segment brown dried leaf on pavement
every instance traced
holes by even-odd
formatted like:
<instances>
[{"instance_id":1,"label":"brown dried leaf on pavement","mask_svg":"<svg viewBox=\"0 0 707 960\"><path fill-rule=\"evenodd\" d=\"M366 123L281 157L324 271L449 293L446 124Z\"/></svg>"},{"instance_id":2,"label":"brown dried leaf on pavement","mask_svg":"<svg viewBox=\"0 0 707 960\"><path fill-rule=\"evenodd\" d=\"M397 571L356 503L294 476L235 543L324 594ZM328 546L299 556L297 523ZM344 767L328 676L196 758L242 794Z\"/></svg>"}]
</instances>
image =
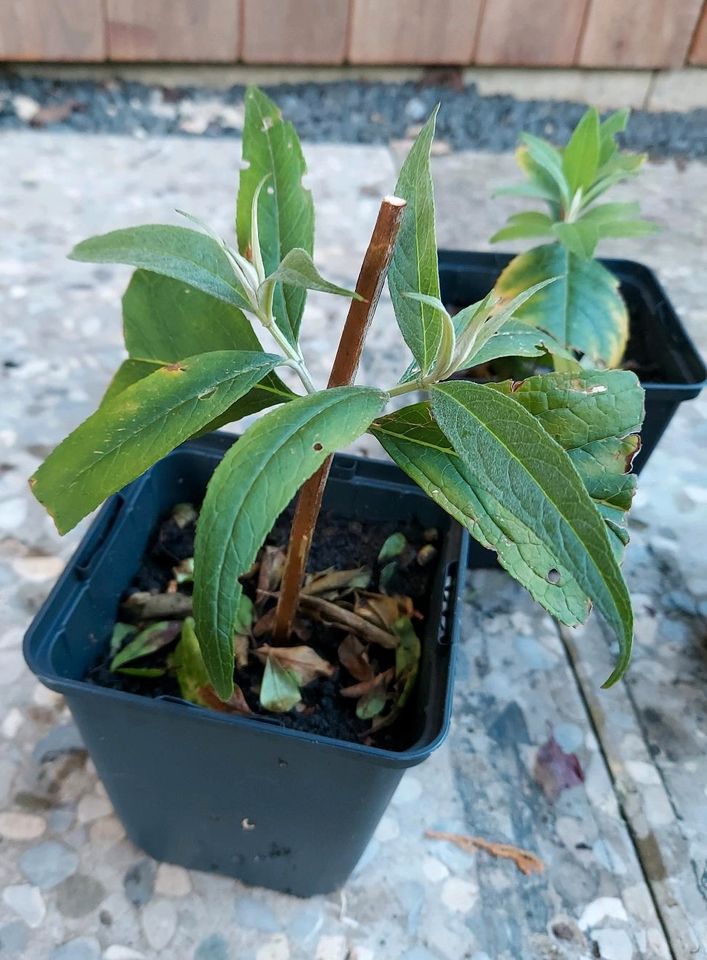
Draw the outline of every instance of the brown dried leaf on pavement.
<instances>
[{"instance_id":1,"label":"brown dried leaf on pavement","mask_svg":"<svg viewBox=\"0 0 707 960\"><path fill-rule=\"evenodd\" d=\"M447 841L453 843L469 854L482 850L497 858L509 859L513 861L518 869L526 876L543 872L545 866L542 860L533 853L509 844L493 842L480 837L429 830L424 835L432 839Z\"/></svg>"}]
</instances>

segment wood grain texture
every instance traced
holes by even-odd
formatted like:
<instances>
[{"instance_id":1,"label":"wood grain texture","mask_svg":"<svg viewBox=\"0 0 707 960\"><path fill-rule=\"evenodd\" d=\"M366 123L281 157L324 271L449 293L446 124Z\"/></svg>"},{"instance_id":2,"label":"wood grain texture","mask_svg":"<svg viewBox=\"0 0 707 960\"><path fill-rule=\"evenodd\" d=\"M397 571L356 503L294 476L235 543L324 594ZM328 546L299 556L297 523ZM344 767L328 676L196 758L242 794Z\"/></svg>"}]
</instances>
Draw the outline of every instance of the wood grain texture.
<instances>
[{"instance_id":1,"label":"wood grain texture","mask_svg":"<svg viewBox=\"0 0 707 960\"><path fill-rule=\"evenodd\" d=\"M707 66L707 2L705 2L700 19L693 38L689 55L689 63L696 65Z\"/></svg>"},{"instance_id":2,"label":"wood grain texture","mask_svg":"<svg viewBox=\"0 0 707 960\"><path fill-rule=\"evenodd\" d=\"M63 0L59 3L48 0L0 0L0 59L8 60L45 61L95 61L105 59L105 44L102 0Z\"/></svg>"},{"instance_id":3,"label":"wood grain texture","mask_svg":"<svg viewBox=\"0 0 707 960\"><path fill-rule=\"evenodd\" d=\"M416 0L351 0L352 4L348 60L357 64L419 63L424 64L469 64L471 60L482 4L482 0Z\"/></svg>"},{"instance_id":4,"label":"wood grain texture","mask_svg":"<svg viewBox=\"0 0 707 960\"><path fill-rule=\"evenodd\" d=\"M248 63L341 64L345 58L349 0L244 0L243 33L243 60Z\"/></svg>"},{"instance_id":5,"label":"wood grain texture","mask_svg":"<svg viewBox=\"0 0 707 960\"><path fill-rule=\"evenodd\" d=\"M570 66L574 63L587 5L590 0L546 0L536 5L523 0L486 0L474 58L475 63L486 65L525 66Z\"/></svg>"},{"instance_id":6,"label":"wood grain texture","mask_svg":"<svg viewBox=\"0 0 707 960\"><path fill-rule=\"evenodd\" d=\"M681 66L685 61L702 5L702 0L591 0L578 60L581 66L631 67L652 68Z\"/></svg>"},{"instance_id":7,"label":"wood grain texture","mask_svg":"<svg viewBox=\"0 0 707 960\"><path fill-rule=\"evenodd\" d=\"M148 61L153 60L206 62L210 61L233 62L239 58L239 0L131 0L106 0L108 58L117 61Z\"/></svg>"}]
</instances>

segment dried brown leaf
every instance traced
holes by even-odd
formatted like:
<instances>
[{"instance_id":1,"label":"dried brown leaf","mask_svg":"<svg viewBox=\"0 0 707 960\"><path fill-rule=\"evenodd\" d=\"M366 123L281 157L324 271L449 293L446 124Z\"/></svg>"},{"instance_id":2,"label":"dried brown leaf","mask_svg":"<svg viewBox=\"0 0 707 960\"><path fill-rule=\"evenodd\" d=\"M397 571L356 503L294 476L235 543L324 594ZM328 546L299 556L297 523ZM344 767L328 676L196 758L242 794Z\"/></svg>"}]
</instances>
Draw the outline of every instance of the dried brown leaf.
<instances>
[{"instance_id":1,"label":"dried brown leaf","mask_svg":"<svg viewBox=\"0 0 707 960\"><path fill-rule=\"evenodd\" d=\"M390 668L380 674L376 675L365 681L346 687L340 689L340 694L346 698L351 699L357 699L367 695L376 688L382 686L388 686L394 678L394 669Z\"/></svg>"},{"instance_id":2,"label":"dried brown leaf","mask_svg":"<svg viewBox=\"0 0 707 960\"><path fill-rule=\"evenodd\" d=\"M526 876L543 872L545 866L542 860L533 853L509 844L493 842L480 837L429 830L424 834L429 838L453 843L469 854L482 850L497 858L511 859L518 869Z\"/></svg>"},{"instance_id":3,"label":"dried brown leaf","mask_svg":"<svg viewBox=\"0 0 707 960\"><path fill-rule=\"evenodd\" d=\"M356 596L354 612L384 630L391 631L393 624L401 617L411 617L414 613L414 607L411 598L404 596L390 596L376 593L362 592Z\"/></svg>"},{"instance_id":4,"label":"dried brown leaf","mask_svg":"<svg viewBox=\"0 0 707 960\"><path fill-rule=\"evenodd\" d=\"M279 547L266 546L261 555L256 594L256 599L259 604L266 598L268 593L277 590L280 584L286 560L286 553Z\"/></svg>"},{"instance_id":5,"label":"dried brown leaf","mask_svg":"<svg viewBox=\"0 0 707 960\"><path fill-rule=\"evenodd\" d=\"M583 784L585 776L578 758L575 754L566 754L551 732L548 739L538 750L534 768L534 775L536 780L540 785L549 801L554 802L563 790Z\"/></svg>"},{"instance_id":6,"label":"dried brown leaf","mask_svg":"<svg viewBox=\"0 0 707 960\"><path fill-rule=\"evenodd\" d=\"M364 589L369 585L371 577L371 570L366 565L355 569L343 570L334 569L315 574L303 588L302 593L309 595L345 594L355 589Z\"/></svg>"},{"instance_id":7,"label":"dried brown leaf","mask_svg":"<svg viewBox=\"0 0 707 960\"><path fill-rule=\"evenodd\" d=\"M348 672L358 681L366 681L372 679L374 675L373 669L368 659L366 648L357 637L349 633L340 644L338 650L339 660Z\"/></svg>"},{"instance_id":8,"label":"dried brown leaf","mask_svg":"<svg viewBox=\"0 0 707 960\"><path fill-rule=\"evenodd\" d=\"M355 613L341 606L321 598L304 595L300 595L299 602L300 608L312 616L336 626L354 633L368 642L375 643L388 649L393 649L398 646L399 641L398 637L384 630Z\"/></svg>"},{"instance_id":9,"label":"dried brown leaf","mask_svg":"<svg viewBox=\"0 0 707 960\"><path fill-rule=\"evenodd\" d=\"M211 685L204 685L198 689L198 695L200 702L214 710L220 712L244 715L251 715L252 711L249 706L242 691L239 686L234 685L234 692L228 701L222 701L217 695Z\"/></svg>"},{"instance_id":10,"label":"dried brown leaf","mask_svg":"<svg viewBox=\"0 0 707 960\"><path fill-rule=\"evenodd\" d=\"M148 592L140 591L129 596L122 604L121 608L124 613L128 614L130 619L135 620L166 619L182 619L192 615L192 598L182 593L164 594L152 594Z\"/></svg>"},{"instance_id":11,"label":"dried brown leaf","mask_svg":"<svg viewBox=\"0 0 707 960\"><path fill-rule=\"evenodd\" d=\"M273 632L275 624L276 608L272 607L261 616L255 623L252 629L253 635L257 638L264 636L271 636ZM310 626L300 618L297 618L293 625L293 634L299 639L306 643L311 637L312 631Z\"/></svg>"},{"instance_id":12,"label":"dried brown leaf","mask_svg":"<svg viewBox=\"0 0 707 960\"><path fill-rule=\"evenodd\" d=\"M335 667L316 653L312 648L307 646L285 647L274 647L264 644L253 651L264 664L269 659L276 661L279 666L295 675L300 685L304 685L319 677L331 677L335 671Z\"/></svg>"},{"instance_id":13,"label":"dried brown leaf","mask_svg":"<svg viewBox=\"0 0 707 960\"><path fill-rule=\"evenodd\" d=\"M250 642L248 637L243 635L236 635L234 638L234 651L236 667L240 670L245 669L248 663Z\"/></svg>"}]
</instances>

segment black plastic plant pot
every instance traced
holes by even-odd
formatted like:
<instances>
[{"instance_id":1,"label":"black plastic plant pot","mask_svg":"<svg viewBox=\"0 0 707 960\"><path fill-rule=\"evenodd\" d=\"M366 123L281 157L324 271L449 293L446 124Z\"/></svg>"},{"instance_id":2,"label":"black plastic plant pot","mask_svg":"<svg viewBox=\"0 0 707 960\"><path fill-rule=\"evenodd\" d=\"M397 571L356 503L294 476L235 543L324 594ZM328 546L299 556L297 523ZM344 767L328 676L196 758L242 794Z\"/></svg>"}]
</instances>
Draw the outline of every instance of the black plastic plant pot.
<instances>
[{"instance_id":1,"label":"black plastic plant pot","mask_svg":"<svg viewBox=\"0 0 707 960\"><path fill-rule=\"evenodd\" d=\"M635 461L634 470L640 473L682 401L696 398L705 384L707 371L703 362L654 272L640 263L618 259L606 259L599 261L620 280L620 291L628 306L630 317L630 336L626 357L641 373L641 382L645 392L645 419L641 434L641 450ZM446 304L463 306L480 300L493 286L498 276L512 258L513 254L441 250L439 254L441 297Z\"/></svg>"},{"instance_id":2,"label":"black plastic plant pot","mask_svg":"<svg viewBox=\"0 0 707 960\"><path fill-rule=\"evenodd\" d=\"M91 684L83 678L106 649L122 594L131 582L158 521L179 501L201 502L210 475L235 438L214 433L177 449L104 506L26 635L24 651L28 665L43 683L64 695L109 796L131 839L155 859L232 876L245 882L304 896L333 891L347 879L362 853L405 770L425 760L445 739L451 712L453 672L467 543L467 534L391 464L337 455L326 491L324 506L345 517L379 521L416 519L441 531L441 547L422 639L422 657L414 701L408 705L409 747L399 752L305 734L269 720L224 715L168 697L152 699Z\"/></svg>"}]
</instances>

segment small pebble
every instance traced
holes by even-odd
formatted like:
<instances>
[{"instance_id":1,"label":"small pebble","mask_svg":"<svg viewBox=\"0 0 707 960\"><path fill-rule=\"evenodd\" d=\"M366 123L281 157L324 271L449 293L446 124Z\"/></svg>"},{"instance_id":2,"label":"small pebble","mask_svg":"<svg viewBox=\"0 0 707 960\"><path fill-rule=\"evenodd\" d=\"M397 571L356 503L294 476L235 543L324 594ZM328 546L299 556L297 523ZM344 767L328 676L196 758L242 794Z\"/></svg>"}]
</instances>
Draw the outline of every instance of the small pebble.
<instances>
[{"instance_id":1,"label":"small pebble","mask_svg":"<svg viewBox=\"0 0 707 960\"><path fill-rule=\"evenodd\" d=\"M104 953L103 960L147 960L146 955L130 947L122 945L115 944L108 947Z\"/></svg>"},{"instance_id":2,"label":"small pebble","mask_svg":"<svg viewBox=\"0 0 707 960\"><path fill-rule=\"evenodd\" d=\"M17 841L24 841L36 839L44 833L46 826L45 819L35 814L7 811L0 813L0 836L6 839Z\"/></svg>"},{"instance_id":3,"label":"small pebble","mask_svg":"<svg viewBox=\"0 0 707 960\"><path fill-rule=\"evenodd\" d=\"M31 928L36 928L41 925L46 914L46 907L40 890L36 887L26 884L7 886L2 895L3 901Z\"/></svg>"},{"instance_id":4,"label":"small pebble","mask_svg":"<svg viewBox=\"0 0 707 960\"><path fill-rule=\"evenodd\" d=\"M184 867L162 863L158 866L155 881L155 892L161 895L176 897L182 897L187 895L191 891L192 887L188 871Z\"/></svg>"},{"instance_id":5,"label":"small pebble","mask_svg":"<svg viewBox=\"0 0 707 960\"><path fill-rule=\"evenodd\" d=\"M143 909L141 920L144 933L148 943L153 950L158 951L163 950L171 941L176 931L177 923L177 912L173 903L169 900L159 900L148 903Z\"/></svg>"},{"instance_id":6,"label":"small pebble","mask_svg":"<svg viewBox=\"0 0 707 960\"><path fill-rule=\"evenodd\" d=\"M202 941L198 947L194 955L194 960L230 960L230 952L226 940L219 934L213 934Z\"/></svg>"},{"instance_id":7,"label":"small pebble","mask_svg":"<svg viewBox=\"0 0 707 960\"><path fill-rule=\"evenodd\" d=\"M290 956L289 944L287 938L282 934L278 934L258 948L256 955L256 960L289 960Z\"/></svg>"},{"instance_id":8,"label":"small pebble","mask_svg":"<svg viewBox=\"0 0 707 960\"><path fill-rule=\"evenodd\" d=\"M13 707L7 713L2 722L1 728L3 736L9 739L13 739L17 734L21 728L24 722L23 714L17 708Z\"/></svg>"},{"instance_id":9,"label":"small pebble","mask_svg":"<svg viewBox=\"0 0 707 960\"><path fill-rule=\"evenodd\" d=\"M28 939L28 927L20 920L0 925L0 947L3 957L26 957L25 950Z\"/></svg>"},{"instance_id":10,"label":"small pebble","mask_svg":"<svg viewBox=\"0 0 707 960\"><path fill-rule=\"evenodd\" d=\"M474 906L478 898L478 887L476 883L455 877L451 877L444 882L441 894L442 901L451 911L459 913L468 913Z\"/></svg>"},{"instance_id":11,"label":"small pebble","mask_svg":"<svg viewBox=\"0 0 707 960\"><path fill-rule=\"evenodd\" d=\"M78 937L56 947L49 955L49 960L100 960L100 946L97 940L92 937Z\"/></svg>"},{"instance_id":12,"label":"small pebble","mask_svg":"<svg viewBox=\"0 0 707 960\"><path fill-rule=\"evenodd\" d=\"M60 913L67 917L74 919L87 915L99 905L106 895L106 891L102 884L90 876L76 874L63 881L56 889L56 905Z\"/></svg>"},{"instance_id":13,"label":"small pebble","mask_svg":"<svg viewBox=\"0 0 707 960\"><path fill-rule=\"evenodd\" d=\"M89 794L82 796L78 804L77 817L80 823L88 823L108 815L112 814L112 807L109 800L104 797Z\"/></svg>"},{"instance_id":14,"label":"small pebble","mask_svg":"<svg viewBox=\"0 0 707 960\"><path fill-rule=\"evenodd\" d=\"M55 841L46 841L25 851L20 858L19 865L22 872L29 881L42 889L49 889L56 886L67 877L75 872L79 863L79 858L76 852Z\"/></svg>"},{"instance_id":15,"label":"small pebble","mask_svg":"<svg viewBox=\"0 0 707 960\"><path fill-rule=\"evenodd\" d=\"M156 870L154 861L147 859L142 859L129 868L124 877L123 884L126 897L136 907L144 906L152 898L155 884Z\"/></svg>"},{"instance_id":16,"label":"small pebble","mask_svg":"<svg viewBox=\"0 0 707 960\"><path fill-rule=\"evenodd\" d=\"M319 939L316 950L315 956L315 960L347 960L349 953L346 938L340 935L324 935Z\"/></svg>"}]
</instances>

